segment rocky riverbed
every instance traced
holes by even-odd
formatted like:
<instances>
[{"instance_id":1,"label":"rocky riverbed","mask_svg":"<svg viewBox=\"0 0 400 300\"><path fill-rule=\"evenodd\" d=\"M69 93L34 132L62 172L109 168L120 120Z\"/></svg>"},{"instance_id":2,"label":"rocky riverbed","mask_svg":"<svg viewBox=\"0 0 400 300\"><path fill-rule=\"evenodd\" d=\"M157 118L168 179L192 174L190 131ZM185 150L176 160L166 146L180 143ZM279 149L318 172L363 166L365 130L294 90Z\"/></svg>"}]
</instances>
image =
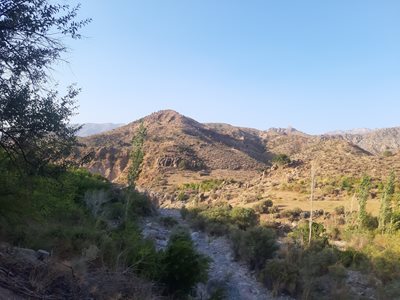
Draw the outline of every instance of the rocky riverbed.
<instances>
[{"instance_id":1,"label":"rocky riverbed","mask_svg":"<svg viewBox=\"0 0 400 300\"><path fill-rule=\"evenodd\" d=\"M233 253L231 249L229 241L223 237L211 237L204 233L191 230L187 223L182 218L178 209L159 209L159 217L153 217L146 220L143 225L143 232L144 236L155 240L158 249L163 249L167 245L171 229L164 226L160 221L160 217L172 217L177 221L179 225L190 229L192 239L199 252L203 253L212 259L209 272L209 278L207 284L199 284L197 288L197 299L208 299L209 295L218 289L224 289L227 300L236 300L240 299L247 300L286 299L289 298L274 298L269 291L262 286L248 269L246 265L234 260Z\"/></svg>"}]
</instances>

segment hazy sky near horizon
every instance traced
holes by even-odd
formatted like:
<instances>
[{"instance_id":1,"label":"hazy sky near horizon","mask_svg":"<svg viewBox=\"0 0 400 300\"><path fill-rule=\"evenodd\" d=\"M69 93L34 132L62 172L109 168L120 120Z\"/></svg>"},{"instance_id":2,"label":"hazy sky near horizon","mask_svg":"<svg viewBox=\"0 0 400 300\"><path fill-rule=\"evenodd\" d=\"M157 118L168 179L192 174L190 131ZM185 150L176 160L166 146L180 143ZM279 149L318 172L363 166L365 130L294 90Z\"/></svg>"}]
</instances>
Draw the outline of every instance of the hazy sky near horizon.
<instances>
[{"instance_id":1,"label":"hazy sky near horizon","mask_svg":"<svg viewBox=\"0 0 400 300\"><path fill-rule=\"evenodd\" d=\"M292 126L307 133L320 133L333 130L366 127L372 128L400 126L400 1L338 0L334 1L244 0L158 0L126 1L84 0L79 17L90 17L94 20L83 30L84 40L68 42L71 51L65 56L70 64L59 64L52 76L63 85L75 81L83 90L79 98L79 115L73 118L73 122L126 123L162 109L174 109L201 122L220 122L261 129Z\"/></svg>"}]
</instances>

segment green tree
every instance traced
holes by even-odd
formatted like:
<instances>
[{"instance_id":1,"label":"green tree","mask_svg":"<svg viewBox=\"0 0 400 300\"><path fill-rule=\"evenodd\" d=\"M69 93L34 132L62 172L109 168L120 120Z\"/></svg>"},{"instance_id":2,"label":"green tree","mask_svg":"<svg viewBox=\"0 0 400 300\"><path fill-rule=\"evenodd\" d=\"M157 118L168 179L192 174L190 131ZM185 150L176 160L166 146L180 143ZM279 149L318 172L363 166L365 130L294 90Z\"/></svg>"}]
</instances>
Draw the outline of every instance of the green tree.
<instances>
[{"instance_id":1,"label":"green tree","mask_svg":"<svg viewBox=\"0 0 400 300\"><path fill-rule=\"evenodd\" d=\"M387 230L387 225L391 222L392 216L392 201L395 191L395 175L394 171L392 171L386 183L382 197L381 202L379 216L379 228L383 231Z\"/></svg>"},{"instance_id":2,"label":"green tree","mask_svg":"<svg viewBox=\"0 0 400 300\"><path fill-rule=\"evenodd\" d=\"M139 126L139 127L136 133L132 139L132 148L130 156L131 164L129 168L128 177L128 185L133 188L135 187L135 183L141 171L141 166L143 161L144 155L143 145L147 134L147 131L142 121Z\"/></svg>"},{"instance_id":3,"label":"green tree","mask_svg":"<svg viewBox=\"0 0 400 300\"><path fill-rule=\"evenodd\" d=\"M62 60L62 54L66 51L65 38L80 38L79 30L91 20L76 21L79 6L72 7L68 5L51 3L47 0L2 0L0 4L0 146L15 163L23 162L25 166L32 166L37 170L50 161L59 161L71 153L72 148L76 143L75 134L78 128L70 128L69 121L75 110L75 99L79 91L71 86L65 96L60 97L56 91L51 89L51 83L48 79L52 64L57 61Z\"/></svg>"},{"instance_id":4,"label":"green tree","mask_svg":"<svg viewBox=\"0 0 400 300\"><path fill-rule=\"evenodd\" d=\"M359 209L358 222L360 228L361 228L365 227L367 220L366 204L369 196L370 186L370 179L371 178L366 175L365 174L362 178L361 182L357 191L357 197L359 205Z\"/></svg>"},{"instance_id":5,"label":"green tree","mask_svg":"<svg viewBox=\"0 0 400 300\"><path fill-rule=\"evenodd\" d=\"M172 234L161 260L161 282L165 284L168 292L176 296L176 299L185 299L187 294L194 288L197 283L206 281L208 276L208 271L210 260L209 258L197 252L188 232L179 230Z\"/></svg>"}]
</instances>

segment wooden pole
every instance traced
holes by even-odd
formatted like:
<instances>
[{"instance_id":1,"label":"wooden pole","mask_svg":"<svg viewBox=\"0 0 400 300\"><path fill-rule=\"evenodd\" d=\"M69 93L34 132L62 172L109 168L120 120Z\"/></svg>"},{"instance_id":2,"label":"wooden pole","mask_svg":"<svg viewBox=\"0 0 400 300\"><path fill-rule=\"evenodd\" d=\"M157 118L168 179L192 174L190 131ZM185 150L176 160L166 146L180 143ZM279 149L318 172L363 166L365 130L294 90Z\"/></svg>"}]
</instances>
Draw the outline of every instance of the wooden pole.
<instances>
[{"instance_id":1,"label":"wooden pole","mask_svg":"<svg viewBox=\"0 0 400 300\"><path fill-rule=\"evenodd\" d=\"M313 205L314 199L315 181L315 165L313 161L311 164L311 193L310 198L311 206L309 224L309 236L308 245L310 245L311 244L312 234L313 214Z\"/></svg>"}]
</instances>

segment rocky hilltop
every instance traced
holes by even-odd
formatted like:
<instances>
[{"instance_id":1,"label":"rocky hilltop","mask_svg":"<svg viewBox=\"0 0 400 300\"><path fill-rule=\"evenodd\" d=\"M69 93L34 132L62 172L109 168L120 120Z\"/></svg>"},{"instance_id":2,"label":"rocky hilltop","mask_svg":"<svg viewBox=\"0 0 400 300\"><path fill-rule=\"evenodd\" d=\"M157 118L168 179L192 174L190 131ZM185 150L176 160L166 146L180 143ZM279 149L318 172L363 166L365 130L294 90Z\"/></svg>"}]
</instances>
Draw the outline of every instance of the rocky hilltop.
<instances>
[{"instance_id":1,"label":"rocky hilltop","mask_svg":"<svg viewBox=\"0 0 400 300\"><path fill-rule=\"evenodd\" d=\"M94 152L94 159L85 166L93 172L99 173L113 181L121 182L125 180L132 138L141 123L146 127L147 135L144 147L145 155L141 181L147 183L159 179L161 174L173 170L183 171L206 172L219 169L224 170L240 170L249 171L265 169L272 155L266 151L264 142L257 131L243 130L236 128L234 133L216 129L212 126L200 123L171 110L165 110L150 115L144 118L108 132L80 139L85 146L80 149L80 155L84 155L90 152Z\"/></svg>"}]
</instances>

